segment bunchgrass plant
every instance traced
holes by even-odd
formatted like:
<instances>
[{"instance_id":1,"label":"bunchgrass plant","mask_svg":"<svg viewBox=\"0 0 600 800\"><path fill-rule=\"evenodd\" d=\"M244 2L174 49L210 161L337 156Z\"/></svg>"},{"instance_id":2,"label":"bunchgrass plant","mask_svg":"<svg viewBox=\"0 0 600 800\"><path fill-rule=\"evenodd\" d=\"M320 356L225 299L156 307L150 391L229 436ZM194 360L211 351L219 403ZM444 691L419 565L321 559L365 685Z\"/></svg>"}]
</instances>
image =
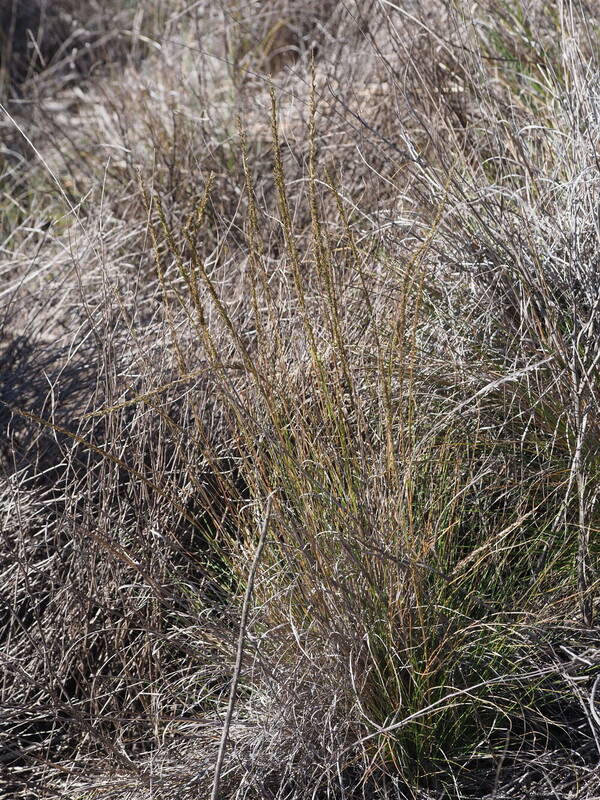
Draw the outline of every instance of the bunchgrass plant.
<instances>
[{"instance_id":1,"label":"bunchgrass plant","mask_svg":"<svg viewBox=\"0 0 600 800\"><path fill-rule=\"evenodd\" d=\"M0 328L2 691L0 764L6 797L276 799L594 797L599 789L600 724L598 416L600 279L598 237L598 27L583 3L501 2L322 4L272 0L267 3L157 4L151 14L124 7L118 65L100 64L71 88L42 69L5 108L4 126L21 150L6 149Z\"/></svg>"}]
</instances>

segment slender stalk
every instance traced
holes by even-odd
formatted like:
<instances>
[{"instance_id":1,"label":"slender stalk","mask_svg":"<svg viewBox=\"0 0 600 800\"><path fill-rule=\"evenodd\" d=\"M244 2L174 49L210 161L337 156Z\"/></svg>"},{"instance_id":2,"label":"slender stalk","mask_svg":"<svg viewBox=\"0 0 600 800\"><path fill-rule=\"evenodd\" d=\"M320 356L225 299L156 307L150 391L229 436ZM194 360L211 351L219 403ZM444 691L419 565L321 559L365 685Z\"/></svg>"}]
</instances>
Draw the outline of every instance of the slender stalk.
<instances>
[{"instance_id":1,"label":"slender stalk","mask_svg":"<svg viewBox=\"0 0 600 800\"><path fill-rule=\"evenodd\" d=\"M236 693L242 666L247 622L255 576L267 536L273 493L268 498L265 514L256 551L249 573L242 609L235 665L231 683L227 712L225 717L214 775L211 796L211 800L218 800L222 769L231 722L235 705Z\"/></svg>"}]
</instances>

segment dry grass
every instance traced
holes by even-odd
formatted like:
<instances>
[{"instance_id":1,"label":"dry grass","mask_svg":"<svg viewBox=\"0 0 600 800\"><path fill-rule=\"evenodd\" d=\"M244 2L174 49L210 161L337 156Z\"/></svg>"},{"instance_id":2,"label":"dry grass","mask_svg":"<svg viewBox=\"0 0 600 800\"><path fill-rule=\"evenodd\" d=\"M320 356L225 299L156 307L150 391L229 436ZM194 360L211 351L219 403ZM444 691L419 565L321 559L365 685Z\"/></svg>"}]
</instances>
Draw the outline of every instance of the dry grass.
<instances>
[{"instance_id":1,"label":"dry grass","mask_svg":"<svg viewBox=\"0 0 600 800\"><path fill-rule=\"evenodd\" d=\"M600 659L598 617L598 369L598 27L585 5L536 2L320 3L271 0L267 3L114 4L115 18L90 15L103 46L77 78L64 72L58 47L43 69L26 48L5 67L12 82L4 97L0 359L0 563L2 702L0 718L0 790L8 798L90 800L210 797L218 760L222 800L337 798L594 798L600 790Z\"/></svg>"}]
</instances>

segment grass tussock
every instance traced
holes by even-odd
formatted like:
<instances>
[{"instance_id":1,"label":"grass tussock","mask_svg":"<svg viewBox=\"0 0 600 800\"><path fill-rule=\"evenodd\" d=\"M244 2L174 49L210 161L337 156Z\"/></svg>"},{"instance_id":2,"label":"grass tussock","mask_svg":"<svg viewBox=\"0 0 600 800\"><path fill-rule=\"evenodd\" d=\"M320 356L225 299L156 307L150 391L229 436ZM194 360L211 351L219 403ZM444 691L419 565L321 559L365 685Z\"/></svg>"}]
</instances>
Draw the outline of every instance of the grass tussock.
<instances>
[{"instance_id":1,"label":"grass tussock","mask_svg":"<svg viewBox=\"0 0 600 800\"><path fill-rule=\"evenodd\" d=\"M600 790L599 417L598 25L584 2L318 3L272 0L267 3L113 5L90 14L80 68L69 71L61 59L72 34L56 33L73 10L65 4L31 6L32 23L13 14L3 28L3 115L0 316L0 558L1 638L0 787L6 797L88 800L213 797L225 800L336 798L594 798Z\"/></svg>"}]
</instances>

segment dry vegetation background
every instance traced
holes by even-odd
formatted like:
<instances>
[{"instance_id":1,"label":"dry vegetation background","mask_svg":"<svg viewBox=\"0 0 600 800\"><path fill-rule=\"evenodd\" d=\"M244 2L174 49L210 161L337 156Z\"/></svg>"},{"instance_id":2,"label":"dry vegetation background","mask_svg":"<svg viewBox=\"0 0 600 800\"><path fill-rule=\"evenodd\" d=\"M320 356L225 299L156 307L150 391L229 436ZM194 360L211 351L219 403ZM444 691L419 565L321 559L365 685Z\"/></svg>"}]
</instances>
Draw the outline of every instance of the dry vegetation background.
<instances>
[{"instance_id":1,"label":"dry vegetation background","mask_svg":"<svg viewBox=\"0 0 600 800\"><path fill-rule=\"evenodd\" d=\"M599 488L600 444L600 27L597 6L576 0L222 0L218 2L1 0L0 5L0 608L0 795L6 798L92 800L264 799L600 798Z\"/></svg>"}]
</instances>

